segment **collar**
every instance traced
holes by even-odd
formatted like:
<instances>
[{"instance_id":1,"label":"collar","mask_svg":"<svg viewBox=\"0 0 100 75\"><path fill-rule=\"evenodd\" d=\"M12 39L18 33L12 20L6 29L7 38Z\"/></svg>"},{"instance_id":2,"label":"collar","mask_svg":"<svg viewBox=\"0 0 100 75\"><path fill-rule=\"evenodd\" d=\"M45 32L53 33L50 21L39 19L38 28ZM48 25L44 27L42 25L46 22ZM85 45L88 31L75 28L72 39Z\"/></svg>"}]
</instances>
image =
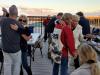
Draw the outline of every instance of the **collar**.
<instances>
[{"instance_id":1,"label":"collar","mask_svg":"<svg viewBox=\"0 0 100 75\"><path fill-rule=\"evenodd\" d=\"M81 64L80 69L89 69L90 67L90 65L86 63L82 65Z\"/></svg>"}]
</instances>

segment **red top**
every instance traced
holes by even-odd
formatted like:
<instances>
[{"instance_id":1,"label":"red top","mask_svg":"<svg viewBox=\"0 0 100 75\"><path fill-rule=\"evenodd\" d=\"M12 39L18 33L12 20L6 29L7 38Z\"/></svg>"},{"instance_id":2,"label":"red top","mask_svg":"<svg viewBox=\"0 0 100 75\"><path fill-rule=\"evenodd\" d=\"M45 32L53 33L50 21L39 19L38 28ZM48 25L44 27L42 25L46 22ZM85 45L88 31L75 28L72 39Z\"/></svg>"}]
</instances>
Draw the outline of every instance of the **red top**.
<instances>
[{"instance_id":1,"label":"red top","mask_svg":"<svg viewBox=\"0 0 100 75\"><path fill-rule=\"evenodd\" d=\"M47 25L50 20L50 18L49 20L48 18L44 20L43 23L44 26L48 26Z\"/></svg>"},{"instance_id":2,"label":"red top","mask_svg":"<svg viewBox=\"0 0 100 75\"><path fill-rule=\"evenodd\" d=\"M61 34L61 41L63 45L62 52L62 57L68 57L68 50L73 57L75 54L75 45L72 29L71 31L71 27L70 29L67 25L63 27Z\"/></svg>"},{"instance_id":3,"label":"red top","mask_svg":"<svg viewBox=\"0 0 100 75\"><path fill-rule=\"evenodd\" d=\"M55 28L62 29L64 27L62 25L58 24L57 25L56 23Z\"/></svg>"}]
</instances>

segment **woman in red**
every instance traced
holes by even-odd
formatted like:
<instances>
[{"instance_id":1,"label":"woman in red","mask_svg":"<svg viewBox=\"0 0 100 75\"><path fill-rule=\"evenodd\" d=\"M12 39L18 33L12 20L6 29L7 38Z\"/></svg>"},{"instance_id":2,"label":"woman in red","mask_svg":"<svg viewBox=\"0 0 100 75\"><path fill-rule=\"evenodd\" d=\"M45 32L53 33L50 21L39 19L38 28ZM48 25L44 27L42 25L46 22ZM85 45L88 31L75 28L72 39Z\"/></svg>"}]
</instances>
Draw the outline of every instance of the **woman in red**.
<instances>
[{"instance_id":1,"label":"woman in red","mask_svg":"<svg viewBox=\"0 0 100 75\"><path fill-rule=\"evenodd\" d=\"M65 25L64 26L61 33L61 41L63 45L62 51L61 62L61 75L68 75L68 71L67 73L68 69L68 51L74 58L76 56L75 45L73 34L73 32L71 28L72 15L69 13L65 13L62 18L62 20L63 20Z\"/></svg>"}]
</instances>

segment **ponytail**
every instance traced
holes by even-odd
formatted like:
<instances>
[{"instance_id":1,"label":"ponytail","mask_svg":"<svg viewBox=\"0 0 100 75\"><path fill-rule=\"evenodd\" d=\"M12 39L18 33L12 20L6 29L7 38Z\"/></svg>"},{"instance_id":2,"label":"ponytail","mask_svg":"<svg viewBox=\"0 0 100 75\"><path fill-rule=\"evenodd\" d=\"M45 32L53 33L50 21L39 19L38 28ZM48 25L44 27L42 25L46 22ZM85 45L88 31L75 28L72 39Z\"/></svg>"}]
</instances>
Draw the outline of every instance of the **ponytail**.
<instances>
[{"instance_id":1,"label":"ponytail","mask_svg":"<svg viewBox=\"0 0 100 75\"><path fill-rule=\"evenodd\" d=\"M90 63L91 69L91 75L100 75L100 69L97 63L92 63L91 65Z\"/></svg>"}]
</instances>

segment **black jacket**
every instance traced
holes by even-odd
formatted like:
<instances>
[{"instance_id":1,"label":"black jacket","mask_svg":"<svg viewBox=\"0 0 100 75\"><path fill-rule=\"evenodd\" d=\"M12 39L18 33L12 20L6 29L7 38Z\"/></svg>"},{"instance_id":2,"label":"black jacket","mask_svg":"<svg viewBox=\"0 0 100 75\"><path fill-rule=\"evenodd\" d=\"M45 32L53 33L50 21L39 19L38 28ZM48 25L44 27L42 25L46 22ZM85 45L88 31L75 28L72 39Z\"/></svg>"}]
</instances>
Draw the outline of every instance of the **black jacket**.
<instances>
[{"instance_id":1,"label":"black jacket","mask_svg":"<svg viewBox=\"0 0 100 75\"><path fill-rule=\"evenodd\" d=\"M47 25L46 31L49 33L53 33L55 25L55 20L58 18L54 17L49 21L49 23Z\"/></svg>"},{"instance_id":2,"label":"black jacket","mask_svg":"<svg viewBox=\"0 0 100 75\"><path fill-rule=\"evenodd\" d=\"M22 52L26 52L27 50L27 42L20 34L20 47ZM31 32L30 34L29 29L28 27L25 27L23 35L24 34L28 36L30 36Z\"/></svg>"}]
</instances>

